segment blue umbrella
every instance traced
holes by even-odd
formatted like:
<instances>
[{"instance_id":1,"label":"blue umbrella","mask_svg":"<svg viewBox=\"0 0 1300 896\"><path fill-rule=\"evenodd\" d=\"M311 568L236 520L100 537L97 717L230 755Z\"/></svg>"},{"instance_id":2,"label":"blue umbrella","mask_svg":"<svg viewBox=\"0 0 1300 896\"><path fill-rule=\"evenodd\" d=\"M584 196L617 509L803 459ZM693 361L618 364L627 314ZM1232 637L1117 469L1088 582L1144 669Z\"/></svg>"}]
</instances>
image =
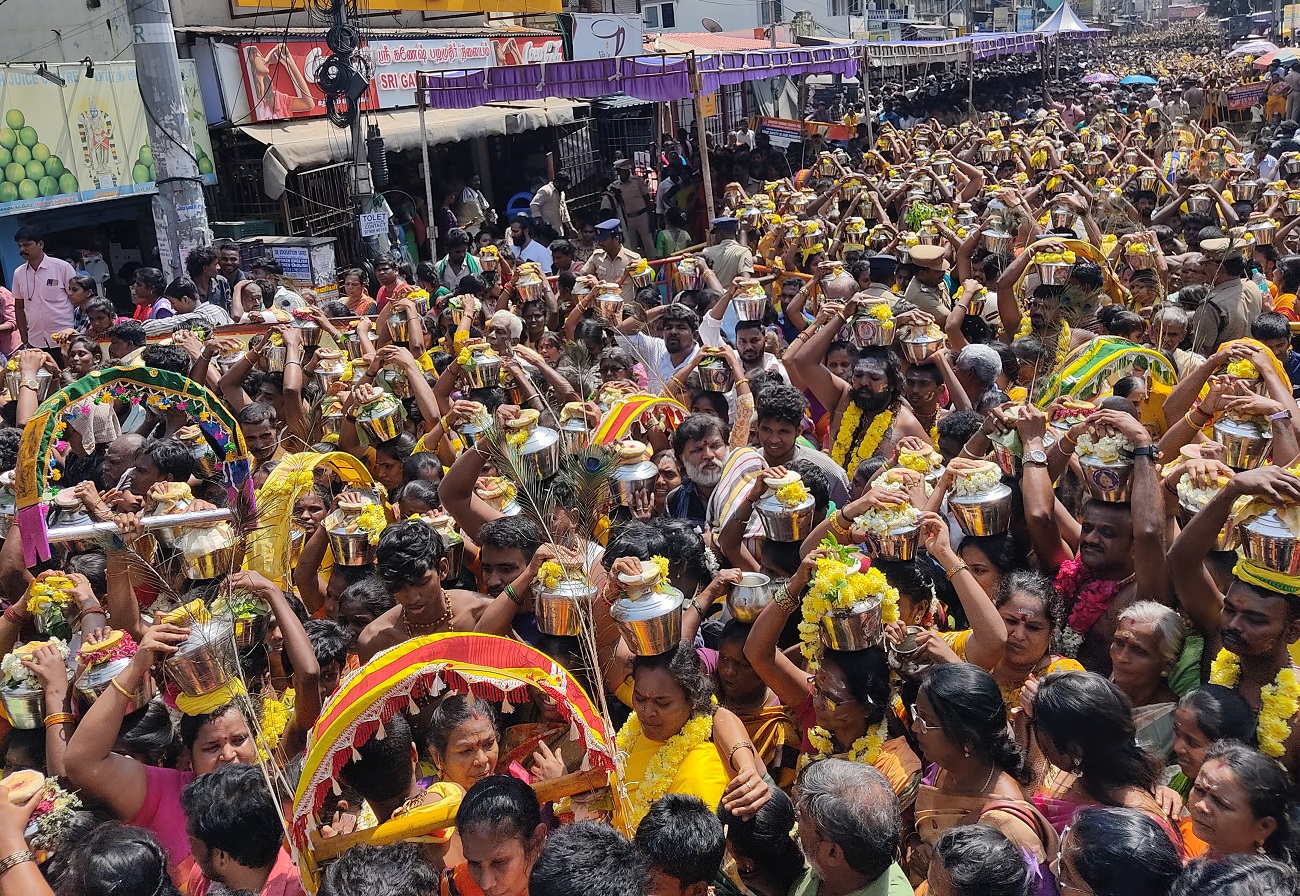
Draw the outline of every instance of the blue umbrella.
<instances>
[{"instance_id":1,"label":"blue umbrella","mask_svg":"<svg viewBox=\"0 0 1300 896\"><path fill-rule=\"evenodd\" d=\"M1119 81L1120 85L1153 85L1157 84L1157 80L1147 75L1134 74L1126 76Z\"/></svg>"}]
</instances>

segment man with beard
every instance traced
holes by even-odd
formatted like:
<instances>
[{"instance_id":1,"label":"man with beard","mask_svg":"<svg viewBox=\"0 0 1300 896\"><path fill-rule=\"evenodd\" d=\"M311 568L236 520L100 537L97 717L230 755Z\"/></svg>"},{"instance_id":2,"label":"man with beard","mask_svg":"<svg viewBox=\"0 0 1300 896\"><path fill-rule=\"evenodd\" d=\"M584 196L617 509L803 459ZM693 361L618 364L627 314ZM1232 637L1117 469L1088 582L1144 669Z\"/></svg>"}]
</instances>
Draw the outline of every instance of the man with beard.
<instances>
[{"instance_id":1,"label":"man with beard","mask_svg":"<svg viewBox=\"0 0 1300 896\"><path fill-rule=\"evenodd\" d=\"M1111 669L1110 644L1116 630L1120 613L1139 598L1171 602L1163 539L1165 518L1156 466L1158 451L1145 427L1136 419L1136 410L1128 400L1111 398L1106 402L1126 405L1125 410L1102 408L1056 441L1050 460L1045 447L1046 417L1041 413L1021 409L1015 428L1024 446L1021 486L1027 535L1044 571L1056 571L1055 589L1060 593L1068 619L1059 636L1066 655L1075 657L1087 670L1109 676ZM1091 498L1083 505L1080 521L1078 557L1071 557L1063 543L1057 521L1057 504L1052 483L1064 468L1077 440L1087 433L1094 439L1116 434L1133 446L1128 503L1114 503Z\"/></svg>"},{"instance_id":2,"label":"man with beard","mask_svg":"<svg viewBox=\"0 0 1300 896\"><path fill-rule=\"evenodd\" d=\"M1300 639L1300 577L1285 575L1239 556L1225 594L1219 590L1203 561L1214 550L1221 530L1228 521L1234 503L1244 495L1283 506L1300 503L1300 478L1277 465L1234 473L1222 464L1216 471L1229 478L1226 485L1195 516L1170 547L1167 559L1173 586L1185 611L1205 639L1201 665L1202 679L1236 689L1257 714L1264 708L1263 689L1275 688L1284 670L1297 671L1290 646ZM1281 720L1287 730L1273 732L1281 743L1282 755L1276 757L1286 766L1295 782L1300 771L1300 713Z\"/></svg>"},{"instance_id":3,"label":"man with beard","mask_svg":"<svg viewBox=\"0 0 1300 896\"><path fill-rule=\"evenodd\" d=\"M789 378L784 366L778 358L766 351L767 329L760 320L738 321L735 328L735 344L737 353L744 368L746 377L753 377L765 371L775 371L784 383L789 383Z\"/></svg>"},{"instance_id":4,"label":"man with beard","mask_svg":"<svg viewBox=\"0 0 1300 896\"><path fill-rule=\"evenodd\" d=\"M798 777L796 811L798 841L808 867L789 892L791 896L910 896L912 889L905 874L895 860L899 847L902 825L896 797L884 775L869 764L833 758L807 764Z\"/></svg>"},{"instance_id":5,"label":"man with beard","mask_svg":"<svg viewBox=\"0 0 1300 896\"><path fill-rule=\"evenodd\" d=\"M633 316L621 323L616 333L617 342L645 365L649 390L653 395L662 392L667 383L675 378L700 349L695 340L701 323L698 315L683 303L674 303L649 310L646 315L648 323L658 322L661 328L661 338L638 331L642 324Z\"/></svg>"},{"instance_id":6,"label":"man with beard","mask_svg":"<svg viewBox=\"0 0 1300 896\"><path fill-rule=\"evenodd\" d=\"M553 262L550 250L532 238L533 224L528 215L520 213L510 222L510 230L511 250L516 259L523 261L531 261L539 264L543 273L550 272Z\"/></svg>"},{"instance_id":7,"label":"man with beard","mask_svg":"<svg viewBox=\"0 0 1300 896\"><path fill-rule=\"evenodd\" d=\"M1040 283L1025 303L1029 319L1029 327L1023 327L1023 315L1017 300L1015 288L1037 252L1063 252L1067 247L1062 243L1042 243L1034 247L1035 251L1024 251L1010 263L996 283L997 306L1004 333L1012 334L1017 338L1027 335L1035 335L1043 345L1052 347L1058 363L1073 348L1092 339L1095 334L1080 328L1071 328L1062 316L1062 301L1065 296L1065 289Z\"/></svg>"},{"instance_id":8,"label":"man with beard","mask_svg":"<svg viewBox=\"0 0 1300 896\"><path fill-rule=\"evenodd\" d=\"M791 362L806 386L823 407L831 409L831 458L850 477L861 461L874 456L890 457L899 439L913 435L926 440L930 437L901 398L903 381L898 362L887 349L868 349L853 363L849 383L834 374L825 365L826 353L845 321L852 317L857 298L845 306L827 303L812 326L818 328Z\"/></svg>"},{"instance_id":9,"label":"man with beard","mask_svg":"<svg viewBox=\"0 0 1300 896\"><path fill-rule=\"evenodd\" d=\"M623 245L622 226L618 219L612 218L595 225L597 247L590 255L579 274L594 276L603 282L620 283L624 302L630 304L635 299L636 287L630 276L626 276L628 270L636 266L642 257Z\"/></svg>"},{"instance_id":10,"label":"man with beard","mask_svg":"<svg viewBox=\"0 0 1300 896\"><path fill-rule=\"evenodd\" d=\"M725 464L731 452L725 423L716 417L705 414L692 414L681 423L673 434L673 448L684 476L681 485L669 492L666 498L668 516L689 520L703 526L707 518L710 499L722 478Z\"/></svg>"}]
</instances>

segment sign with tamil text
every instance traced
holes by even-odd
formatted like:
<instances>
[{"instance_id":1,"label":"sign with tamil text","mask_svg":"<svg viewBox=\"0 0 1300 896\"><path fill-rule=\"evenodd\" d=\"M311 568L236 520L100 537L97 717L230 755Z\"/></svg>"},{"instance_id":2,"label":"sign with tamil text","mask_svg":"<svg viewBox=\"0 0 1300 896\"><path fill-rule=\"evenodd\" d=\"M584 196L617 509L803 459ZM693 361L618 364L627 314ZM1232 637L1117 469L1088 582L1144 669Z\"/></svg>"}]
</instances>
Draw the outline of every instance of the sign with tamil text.
<instances>
[{"instance_id":1,"label":"sign with tamil text","mask_svg":"<svg viewBox=\"0 0 1300 896\"><path fill-rule=\"evenodd\" d=\"M416 73L422 71L440 71L489 68L496 66L496 55L491 40L487 38L461 39L391 40L371 40L363 50L373 62L373 86L380 109L415 105Z\"/></svg>"}]
</instances>

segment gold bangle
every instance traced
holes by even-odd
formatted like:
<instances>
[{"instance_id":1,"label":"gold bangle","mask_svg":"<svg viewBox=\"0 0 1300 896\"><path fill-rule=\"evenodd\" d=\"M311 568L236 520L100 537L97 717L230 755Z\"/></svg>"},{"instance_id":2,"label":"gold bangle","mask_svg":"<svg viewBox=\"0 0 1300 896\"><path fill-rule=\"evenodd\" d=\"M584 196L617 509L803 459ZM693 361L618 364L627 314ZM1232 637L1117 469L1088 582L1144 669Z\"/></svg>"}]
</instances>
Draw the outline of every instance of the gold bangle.
<instances>
[{"instance_id":1,"label":"gold bangle","mask_svg":"<svg viewBox=\"0 0 1300 896\"><path fill-rule=\"evenodd\" d=\"M958 560L960 561L949 570L945 570L946 577L950 581L953 579L955 575L963 570L968 570L967 562Z\"/></svg>"},{"instance_id":2,"label":"gold bangle","mask_svg":"<svg viewBox=\"0 0 1300 896\"><path fill-rule=\"evenodd\" d=\"M75 717L70 713L61 712L57 713L53 713L44 717L43 722L44 727L48 729L54 726L73 722Z\"/></svg>"},{"instance_id":3,"label":"gold bangle","mask_svg":"<svg viewBox=\"0 0 1300 896\"><path fill-rule=\"evenodd\" d=\"M10 870L18 865L29 862L35 862L35 854L29 849L13 853L0 860L0 876L4 875Z\"/></svg>"},{"instance_id":4,"label":"gold bangle","mask_svg":"<svg viewBox=\"0 0 1300 896\"><path fill-rule=\"evenodd\" d=\"M125 689L118 681L116 676L110 679L110 685L123 696L129 700L135 700L135 695Z\"/></svg>"},{"instance_id":5,"label":"gold bangle","mask_svg":"<svg viewBox=\"0 0 1300 896\"><path fill-rule=\"evenodd\" d=\"M728 763L732 770L736 770L734 763L734 755L743 748L748 748L757 755L757 750L751 742L747 741L741 741L733 746L729 753L728 759Z\"/></svg>"}]
</instances>

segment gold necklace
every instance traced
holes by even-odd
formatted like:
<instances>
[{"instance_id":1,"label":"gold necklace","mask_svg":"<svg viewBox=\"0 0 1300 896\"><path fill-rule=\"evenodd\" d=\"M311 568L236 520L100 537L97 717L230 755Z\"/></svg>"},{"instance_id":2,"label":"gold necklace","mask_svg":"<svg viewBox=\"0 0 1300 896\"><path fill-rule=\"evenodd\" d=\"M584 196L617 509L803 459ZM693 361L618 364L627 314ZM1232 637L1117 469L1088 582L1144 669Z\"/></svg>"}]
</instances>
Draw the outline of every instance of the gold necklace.
<instances>
[{"instance_id":1,"label":"gold necklace","mask_svg":"<svg viewBox=\"0 0 1300 896\"><path fill-rule=\"evenodd\" d=\"M425 633L433 633L440 626L449 619L452 614L452 610L449 599L443 593L446 601L443 612L434 620L429 623L416 623L416 627L426 630ZM417 636L407 615L406 610L403 606L402 613L402 620L409 641Z\"/></svg>"}]
</instances>

